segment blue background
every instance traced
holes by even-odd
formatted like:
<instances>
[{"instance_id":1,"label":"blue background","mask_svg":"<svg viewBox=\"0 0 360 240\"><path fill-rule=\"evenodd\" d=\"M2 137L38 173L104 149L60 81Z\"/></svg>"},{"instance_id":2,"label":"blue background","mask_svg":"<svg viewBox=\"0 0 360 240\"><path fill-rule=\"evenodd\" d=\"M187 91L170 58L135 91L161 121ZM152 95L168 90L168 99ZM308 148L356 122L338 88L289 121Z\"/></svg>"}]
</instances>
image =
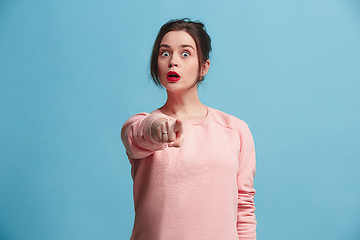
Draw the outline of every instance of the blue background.
<instances>
[{"instance_id":1,"label":"blue background","mask_svg":"<svg viewBox=\"0 0 360 240\"><path fill-rule=\"evenodd\" d=\"M162 105L166 99L165 92L154 85L149 77L149 60L152 46L159 28L169 19L187 17L204 22L212 39L211 67L205 82L199 88L201 101L205 104L236 116L247 122L254 136L257 154L256 195L255 199L258 224L258 240L301 240L305 239L360 240L360 169L359 148L360 32L360 0L319 0L289 1L274 0L173 1L57 0L0 0L0 132L0 240L27 240L130 239L134 215L130 166L120 139L120 128L127 118L138 112L149 112Z\"/></svg>"}]
</instances>

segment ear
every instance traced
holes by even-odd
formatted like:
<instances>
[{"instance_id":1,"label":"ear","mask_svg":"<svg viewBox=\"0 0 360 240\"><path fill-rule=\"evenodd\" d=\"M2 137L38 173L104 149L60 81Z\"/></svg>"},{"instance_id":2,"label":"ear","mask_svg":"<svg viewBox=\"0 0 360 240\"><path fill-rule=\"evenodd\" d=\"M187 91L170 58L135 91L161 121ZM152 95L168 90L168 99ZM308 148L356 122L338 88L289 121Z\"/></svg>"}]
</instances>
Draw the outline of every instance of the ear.
<instances>
[{"instance_id":1,"label":"ear","mask_svg":"<svg viewBox=\"0 0 360 240\"><path fill-rule=\"evenodd\" d=\"M210 61L211 60L207 59L204 64L203 64L201 69L200 76L201 78L206 75L209 70L210 65Z\"/></svg>"}]
</instances>

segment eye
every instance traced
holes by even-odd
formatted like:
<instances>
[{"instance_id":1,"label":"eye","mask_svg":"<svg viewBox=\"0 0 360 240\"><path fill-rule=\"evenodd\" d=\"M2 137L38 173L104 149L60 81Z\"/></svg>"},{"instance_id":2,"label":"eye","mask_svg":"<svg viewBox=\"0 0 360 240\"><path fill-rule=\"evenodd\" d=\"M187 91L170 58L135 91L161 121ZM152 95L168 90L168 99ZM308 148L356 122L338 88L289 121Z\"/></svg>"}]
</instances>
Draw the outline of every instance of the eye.
<instances>
[{"instance_id":1,"label":"eye","mask_svg":"<svg viewBox=\"0 0 360 240\"><path fill-rule=\"evenodd\" d=\"M189 57L190 55L190 53L186 51L187 52L183 52L182 55L184 57Z\"/></svg>"},{"instance_id":2,"label":"eye","mask_svg":"<svg viewBox=\"0 0 360 240\"><path fill-rule=\"evenodd\" d=\"M161 51L161 56L166 57L170 55L168 51L163 51L162 53Z\"/></svg>"}]
</instances>

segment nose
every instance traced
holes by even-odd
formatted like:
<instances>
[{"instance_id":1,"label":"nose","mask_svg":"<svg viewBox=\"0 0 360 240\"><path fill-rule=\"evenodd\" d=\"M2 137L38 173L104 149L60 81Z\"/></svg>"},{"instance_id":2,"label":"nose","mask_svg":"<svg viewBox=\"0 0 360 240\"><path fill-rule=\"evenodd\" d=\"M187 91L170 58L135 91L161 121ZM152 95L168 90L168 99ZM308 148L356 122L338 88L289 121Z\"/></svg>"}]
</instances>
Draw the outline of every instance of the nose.
<instances>
[{"instance_id":1,"label":"nose","mask_svg":"<svg viewBox=\"0 0 360 240\"><path fill-rule=\"evenodd\" d=\"M170 59L168 67L170 68L173 67L178 67L178 61L174 55L172 55L171 59Z\"/></svg>"}]
</instances>

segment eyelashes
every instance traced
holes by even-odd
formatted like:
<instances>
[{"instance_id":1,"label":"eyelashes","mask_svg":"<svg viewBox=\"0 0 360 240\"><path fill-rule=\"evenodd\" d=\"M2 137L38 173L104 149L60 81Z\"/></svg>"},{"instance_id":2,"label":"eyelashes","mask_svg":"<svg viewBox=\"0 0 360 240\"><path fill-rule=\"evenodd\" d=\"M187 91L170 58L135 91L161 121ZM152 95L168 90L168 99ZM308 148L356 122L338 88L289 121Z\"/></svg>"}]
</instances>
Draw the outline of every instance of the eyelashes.
<instances>
[{"instance_id":1,"label":"eyelashes","mask_svg":"<svg viewBox=\"0 0 360 240\"><path fill-rule=\"evenodd\" d=\"M161 56L165 57L170 56L170 53L167 51L162 51L161 54Z\"/></svg>"},{"instance_id":2,"label":"eyelashes","mask_svg":"<svg viewBox=\"0 0 360 240\"><path fill-rule=\"evenodd\" d=\"M170 52L166 50L162 51L161 50L160 54L162 57L166 57L170 56ZM181 54L181 56L185 58L190 57L190 55L191 55L189 51L183 51Z\"/></svg>"},{"instance_id":3,"label":"eyelashes","mask_svg":"<svg viewBox=\"0 0 360 240\"><path fill-rule=\"evenodd\" d=\"M190 55L190 53L186 51L182 53L182 56L185 57L189 57Z\"/></svg>"}]
</instances>

